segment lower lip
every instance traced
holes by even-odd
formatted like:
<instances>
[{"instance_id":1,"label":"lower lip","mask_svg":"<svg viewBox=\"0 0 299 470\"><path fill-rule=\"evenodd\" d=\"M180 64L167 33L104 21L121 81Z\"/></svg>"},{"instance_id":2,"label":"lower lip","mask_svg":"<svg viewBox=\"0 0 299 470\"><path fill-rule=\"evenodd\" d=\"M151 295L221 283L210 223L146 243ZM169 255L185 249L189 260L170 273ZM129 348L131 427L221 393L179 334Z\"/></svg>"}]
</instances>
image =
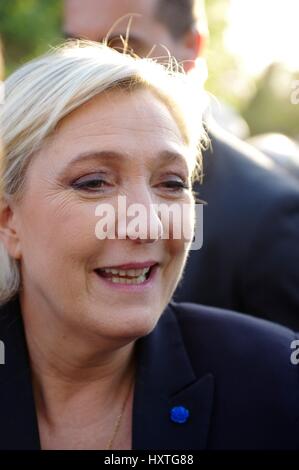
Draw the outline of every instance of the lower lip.
<instances>
[{"instance_id":1,"label":"lower lip","mask_svg":"<svg viewBox=\"0 0 299 470\"><path fill-rule=\"evenodd\" d=\"M137 284L127 284L115 283L110 280L107 278L102 277L98 274L95 272L97 279L101 281L107 286L118 291L127 292L142 292L148 290L150 290L153 286L157 276L158 265L156 265L151 268L149 278L144 281L143 283Z\"/></svg>"}]
</instances>

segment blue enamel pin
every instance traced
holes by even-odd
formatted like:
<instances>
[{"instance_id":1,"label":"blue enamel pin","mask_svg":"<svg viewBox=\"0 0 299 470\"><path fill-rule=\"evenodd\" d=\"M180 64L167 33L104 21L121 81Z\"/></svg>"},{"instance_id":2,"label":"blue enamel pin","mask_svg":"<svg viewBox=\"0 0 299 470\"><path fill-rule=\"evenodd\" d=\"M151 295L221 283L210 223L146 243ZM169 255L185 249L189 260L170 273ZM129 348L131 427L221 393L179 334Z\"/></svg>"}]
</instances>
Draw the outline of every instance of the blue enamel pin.
<instances>
[{"instance_id":1,"label":"blue enamel pin","mask_svg":"<svg viewBox=\"0 0 299 470\"><path fill-rule=\"evenodd\" d=\"M182 424L186 422L188 420L189 416L189 410L183 406L176 406L171 409L171 411L170 416L172 421L176 423Z\"/></svg>"}]
</instances>

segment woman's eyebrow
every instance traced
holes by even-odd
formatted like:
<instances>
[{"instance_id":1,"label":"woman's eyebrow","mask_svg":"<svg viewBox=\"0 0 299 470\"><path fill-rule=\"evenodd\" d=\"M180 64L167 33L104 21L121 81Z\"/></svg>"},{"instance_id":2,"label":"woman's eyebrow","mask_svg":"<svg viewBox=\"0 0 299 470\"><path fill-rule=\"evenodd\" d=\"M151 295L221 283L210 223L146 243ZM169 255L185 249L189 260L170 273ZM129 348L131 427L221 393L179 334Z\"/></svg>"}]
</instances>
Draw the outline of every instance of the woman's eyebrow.
<instances>
[{"instance_id":1,"label":"woman's eyebrow","mask_svg":"<svg viewBox=\"0 0 299 470\"><path fill-rule=\"evenodd\" d=\"M96 164L100 162L104 162L106 163L113 164L118 163L124 159L124 154L114 151L110 151L104 150L106 151L93 151L83 152L76 156L63 167L59 174L60 178L61 177L67 176L72 169L79 167L86 163L92 163Z\"/></svg>"},{"instance_id":2,"label":"woman's eyebrow","mask_svg":"<svg viewBox=\"0 0 299 470\"><path fill-rule=\"evenodd\" d=\"M74 158L63 167L60 173L62 177L68 174L70 170L85 163L94 163L103 162L114 165L117 164L124 163L131 158L127 154L115 151L102 150L104 151L90 151L81 153ZM164 150L158 154L158 157L156 157L151 161L156 164L158 158L161 165L178 162L188 168L187 158L181 153L174 151L168 150Z\"/></svg>"}]
</instances>

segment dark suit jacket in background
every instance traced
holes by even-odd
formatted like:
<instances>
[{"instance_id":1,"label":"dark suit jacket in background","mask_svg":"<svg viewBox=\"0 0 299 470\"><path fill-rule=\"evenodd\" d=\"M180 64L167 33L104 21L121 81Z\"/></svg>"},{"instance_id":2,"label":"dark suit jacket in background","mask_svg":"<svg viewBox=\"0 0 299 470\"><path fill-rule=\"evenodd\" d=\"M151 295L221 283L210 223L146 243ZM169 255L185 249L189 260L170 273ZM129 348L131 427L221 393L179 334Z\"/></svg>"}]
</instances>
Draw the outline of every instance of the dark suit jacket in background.
<instances>
[{"instance_id":1,"label":"dark suit jacket in background","mask_svg":"<svg viewBox=\"0 0 299 470\"><path fill-rule=\"evenodd\" d=\"M202 185L197 184L196 189L199 197L208 203L204 206L203 229L203 247L198 251L191 251L184 278L174 297L177 302L193 302L243 312L284 324L294 329L299 329L299 181L289 177L267 157L261 154L250 146L214 127L211 133L212 151L204 152L204 181Z\"/></svg>"},{"instance_id":2,"label":"dark suit jacket in background","mask_svg":"<svg viewBox=\"0 0 299 470\"><path fill-rule=\"evenodd\" d=\"M247 316L191 304L170 304L151 334L137 341L137 374L134 394L133 415L133 449L199 450L208 449L299 449L299 368L290 363L290 343L296 337L292 330ZM0 449L39 449L40 445L35 407L32 389L30 366L18 301L14 300L0 309L0 339L5 342L6 364L0 366ZM178 424L171 421L170 412L173 406L185 406L191 415L185 424Z\"/></svg>"}]
</instances>

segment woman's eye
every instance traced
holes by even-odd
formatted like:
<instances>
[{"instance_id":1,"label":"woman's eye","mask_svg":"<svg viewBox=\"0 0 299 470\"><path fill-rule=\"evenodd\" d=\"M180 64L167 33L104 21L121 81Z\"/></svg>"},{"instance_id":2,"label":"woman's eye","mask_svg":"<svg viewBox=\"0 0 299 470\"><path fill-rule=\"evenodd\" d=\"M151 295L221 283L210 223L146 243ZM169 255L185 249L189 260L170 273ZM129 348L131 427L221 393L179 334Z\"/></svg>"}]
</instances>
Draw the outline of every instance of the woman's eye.
<instances>
[{"instance_id":1,"label":"woman's eye","mask_svg":"<svg viewBox=\"0 0 299 470\"><path fill-rule=\"evenodd\" d=\"M181 180L168 180L161 183L161 185L167 189L171 190L171 192L179 191L183 191L185 189L190 189L190 185L188 183Z\"/></svg>"},{"instance_id":2,"label":"woman's eye","mask_svg":"<svg viewBox=\"0 0 299 470\"><path fill-rule=\"evenodd\" d=\"M74 189L92 192L101 191L103 191L105 186L109 186L110 184L101 176L92 176L88 177L84 177L80 178L71 184Z\"/></svg>"}]
</instances>

